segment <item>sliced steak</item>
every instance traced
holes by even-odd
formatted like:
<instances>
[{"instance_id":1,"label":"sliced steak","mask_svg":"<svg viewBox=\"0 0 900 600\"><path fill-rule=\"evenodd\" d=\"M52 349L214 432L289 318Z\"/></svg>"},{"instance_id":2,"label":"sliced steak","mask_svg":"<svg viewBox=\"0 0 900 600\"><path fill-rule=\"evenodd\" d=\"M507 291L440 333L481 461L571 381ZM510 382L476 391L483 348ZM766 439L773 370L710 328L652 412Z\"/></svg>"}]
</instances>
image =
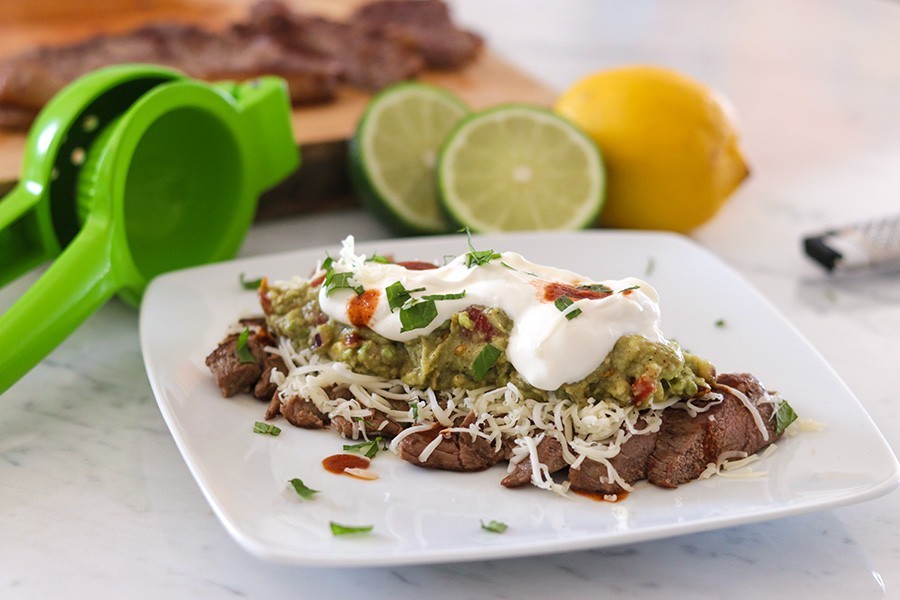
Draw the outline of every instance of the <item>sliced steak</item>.
<instances>
[{"instance_id":1,"label":"sliced steak","mask_svg":"<svg viewBox=\"0 0 900 600\"><path fill-rule=\"evenodd\" d=\"M196 78L212 81L224 79L243 80L266 74L279 75L286 79L292 100L296 103L319 102L335 98L338 83L339 67L333 59L294 47L287 48L271 37L230 30L225 32L212 32L190 25L170 23L150 25L121 34L96 36L76 43L60 46L35 48L0 61L0 122L22 123L27 116L29 122L46 103L66 85L82 75L99 68L120 63L149 63L174 68Z\"/></svg>"},{"instance_id":2,"label":"sliced steak","mask_svg":"<svg viewBox=\"0 0 900 600\"><path fill-rule=\"evenodd\" d=\"M364 430L367 436L381 436L385 438L392 438L399 434L405 428L379 410L369 409L373 412L370 416L361 418L358 424L360 429ZM345 417L339 416L335 416L331 421L331 428L339 433L346 438L354 438L353 423Z\"/></svg>"},{"instance_id":3,"label":"sliced steak","mask_svg":"<svg viewBox=\"0 0 900 600\"><path fill-rule=\"evenodd\" d=\"M556 438L547 435L537 444L536 449L539 461L547 467L550 473L554 473L566 467L567 463L563 455L563 449L561 444ZM530 457L525 456L501 482L502 485L509 488L520 487L532 482L532 463Z\"/></svg>"},{"instance_id":4,"label":"sliced steak","mask_svg":"<svg viewBox=\"0 0 900 600\"><path fill-rule=\"evenodd\" d=\"M484 470L495 464L504 458L504 452L496 452L489 442L483 438L466 433L455 432L443 434L441 426L436 426L428 431L414 433L403 438L398 445L401 458L417 466L443 470L470 472ZM437 436L442 436L441 442L425 461L418 460L423 451Z\"/></svg>"},{"instance_id":5,"label":"sliced steak","mask_svg":"<svg viewBox=\"0 0 900 600\"><path fill-rule=\"evenodd\" d=\"M273 40L286 49L316 56L332 61L337 68L339 78L343 81L368 90L376 90L396 82L412 78L419 74L424 68L424 60L415 48L385 35L377 29L327 19L321 17L293 12L283 3L275 0L264 0L253 7L247 22L236 25L235 30L253 36L261 35Z\"/></svg>"},{"instance_id":6,"label":"sliced steak","mask_svg":"<svg viewBox=\"0 0 900 600\"><path fill-rule=\"evenodd\" d=\"M239 334L233 334L226 337L213 352L206 357L205 362L216 379L216 383L224 397L230 397L240 393L250 392L260 378L263 371L266 357L265 346L272 344L272 339L263 328L249 329L246 345L253 357L253 362L243 362L239 359L237 350L239 339Z\"/></svg>"},{"instance_id":7,"label":"sliced steak","mask_svg":"<svg viewBox=\"0 0 900 600\"><path fill-rule=\"evenodd\" d=\"M276 370L283 374L287 374L287 368L280 356L274 355L269 355L264 360L264 370L254 386L253 395L256 399L267 401L271 399L277 390L277 384L271 380L272 373Z\"/></svg>"},{"instance_id":8,"label":"sliced steak","mask_svg":"<svg viewBox=\"0 0 900 600\"><path fill-rule=\"evenodd\" d=\"M314 403L298 396L293 396L280 404L280 412L289 423L298 427L309 429L324 429L328 421L328 417L317 408Z\"/></svg>"},{"instance_id":9,"label":"sliced steak","mask_svg":"<svg viewBox=\"0 0 900 600\"><path fill-rule=\"evenodd\" d=\"M645 478L647 474L648 458L656 445L658 432L651 432L646 434L632 435L621 444L619 453L608 460L621 479L630 485ZM569 481L573 490L599 493L612 495L621 493L625 490L610 477L607 467L602 463L586 458L577 469L573 468L569 470Z\"/></svg>"},{"instance_id":10,"label":"sliced steak","mask_svg":"<svg viewBox=\"0 0 900 600\"><path fill-rule=\"evenodd\" d=\"M712 390L723 395L724 400L693 418L685 411L674 409L666 410L655 448L648 461L647 477L650 482L661 487L672 488L695 479L704 471L709 463L715 463L724 452L737 451L753 454L760 451L775 440L775 420L770 418L774 410L774 404L762 401L767 397L764 388L751 374L724 374L719 376ZM757 407L768 433L768 440L764 439L751 412L730 388L738 389Z\"/></svg>"},{"instance_id":11,"label":"sliced steak","mask_svg":"<svg viewBox=\"0 0 900 600\"><path fill-rule=\"evenodd\" d=\"M442 0L380 0L362 6L356 10L350 20L351 23L377 31L382 35L395 40L419 52L429 67L439 69L457 69L467 64L478 56L483 46L483 39L474 33L460 29L453 23L447 6Z\"/></svg>"}]
</instances>

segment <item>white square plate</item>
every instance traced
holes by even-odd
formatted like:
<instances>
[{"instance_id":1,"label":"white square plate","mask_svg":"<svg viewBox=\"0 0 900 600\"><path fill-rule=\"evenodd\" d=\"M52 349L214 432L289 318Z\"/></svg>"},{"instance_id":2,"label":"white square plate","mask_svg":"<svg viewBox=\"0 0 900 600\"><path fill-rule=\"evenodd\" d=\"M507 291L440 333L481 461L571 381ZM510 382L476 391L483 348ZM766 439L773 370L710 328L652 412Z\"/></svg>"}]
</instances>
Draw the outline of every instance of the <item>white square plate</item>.
<instances>
[{"instance_id":1,"label":"white square plate","mask_svg":"<svg viewBox=\"0 0 900 600\"><path fill-rule=\"evenodd\" d=\"M898 484L898 461L861 405L814 349L753 289L720 260L688 239L667 233L599 232L522 234L475 237L476 248L517 251L534 262L566 268L598 280L632 275L644 278L659 291L665 334L717 365L719 372L749 371L787 398L800 416L824 423L826 429L783 438L774 454L753 467L768 474L751 480L716 477L664 491L644 483L619 503L598 502L574 495L568 499L535 488L507 490L498 483L506 471L499 466L480 473L437 472L416 467L389 453L379 453L371 467L381 478L370 482L330 474L321 467L322 458L340 452L344 442L335 432L299 430L281 420L282 433L277 437L252 433L253 423L261 419L266 405L250 398L222 399L203 361L236 318L260 313L255 294L241 288L238 277L280 279L309 274L326 248L240 260L167 274L152 281L141 306L141 343L148 375L163 415L189 467L217 516L240 544L259 557L299 565L370 566L489 559L599 547L641 541L803 513L875 498ZM391 254L399 260L437 260L467 251L463 235L357 244L360 252ZM328 522L374 526L371 534L334 537ZM296 476L320 493L311 500L301 500L287 482ZM479 523L499 520L510 526L504 534L486 532Z\"/></svg>"}]
</instances>

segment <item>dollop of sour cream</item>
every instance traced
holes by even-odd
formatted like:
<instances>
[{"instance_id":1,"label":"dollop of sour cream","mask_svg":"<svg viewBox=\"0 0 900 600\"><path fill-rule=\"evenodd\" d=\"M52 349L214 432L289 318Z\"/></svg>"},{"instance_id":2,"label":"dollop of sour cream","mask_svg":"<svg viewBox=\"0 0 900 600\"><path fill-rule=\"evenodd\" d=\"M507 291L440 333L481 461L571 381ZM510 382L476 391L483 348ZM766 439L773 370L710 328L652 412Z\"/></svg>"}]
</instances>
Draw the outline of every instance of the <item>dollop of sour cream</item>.
<instances>
[{"instance_id":1,"label":"dollop of sour cream","mask_svg":"<svg viewBox=\"0 0 900 600\"><path fill-rule=\"evenodd\" d=\"M570 271L535 264L512 252L499 253L499 257L479 266L468 266L465 254L435 269L411 270L399 265L365 260L367 256L354 254L354 239L350 235L344 242L339 258L331 265L335 273L350 272L356 286L381 292L366 326L388 339L403 342L431 333L455 314L473 305L501 308L512 320L513 324L506 350L507 358L526 382L538 389L555 390L564 384L580 381L599 366L621 336L637 334L655 342L667 343L660 328L660 312L657 293L647 282L631 277L619 280L594 281ZM437 317L424 327L401 332L400 310L389 308L385 288L399 281L406 290L425 290L411 294L413 299L426 295L465 294L462 298L436 301ZM318 298L322 311L337 322L351 323L348 310L357 293L350 289L335 289L328 293L323 285ZM574 299L570 306L561 311L546 290L556 283L575 287L601 284L613 292L601 297ZM582 311L574 318L568 318L567 314L576 310Z\"/></svg>"}]
</instances>

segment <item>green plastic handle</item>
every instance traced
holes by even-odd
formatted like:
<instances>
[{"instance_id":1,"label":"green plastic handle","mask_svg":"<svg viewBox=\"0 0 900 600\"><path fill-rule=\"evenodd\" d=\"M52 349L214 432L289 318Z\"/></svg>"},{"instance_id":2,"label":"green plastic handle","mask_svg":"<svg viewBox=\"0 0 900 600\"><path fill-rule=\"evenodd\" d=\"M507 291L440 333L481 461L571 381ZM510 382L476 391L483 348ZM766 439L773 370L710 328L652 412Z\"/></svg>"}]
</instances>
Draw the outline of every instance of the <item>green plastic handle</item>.
<instances>
[{"instance_id":1,"label":"green plastic handle","mask_svg":"<svg viewBox=\"0 0 900 600\"><path fill-rule=\"evenodd\" d=\"M60 249L57 239L50 226L49 216L45 218L37 211L49 209L48 205L42 201L40 185L32 182L18 184L6 197L0 199L0 288L30 270L57 255Z\"/></svg>"},{"instance_id":2,"label":"green plastic handle","mask_svg":"<svg viewBox=\"0 0 900 600\"><path fill-rule=\"evenodd\" d=\"M112 232L107 225L97 220L89 220L67 248L41 277L6 312L0 320L0 339L5 341L0 357L0 391L6 390L46 356L95 311L114 295L120 286L109 260Z\"/></svg>"}]
</instances>

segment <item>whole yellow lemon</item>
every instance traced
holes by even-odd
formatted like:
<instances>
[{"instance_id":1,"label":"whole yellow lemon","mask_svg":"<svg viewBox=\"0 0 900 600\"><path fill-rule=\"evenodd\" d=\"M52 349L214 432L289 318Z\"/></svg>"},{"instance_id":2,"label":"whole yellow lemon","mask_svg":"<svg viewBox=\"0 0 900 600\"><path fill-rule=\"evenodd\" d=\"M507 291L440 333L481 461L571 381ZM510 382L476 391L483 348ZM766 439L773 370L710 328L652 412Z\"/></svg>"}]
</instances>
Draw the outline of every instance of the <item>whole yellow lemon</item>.
<instances>
[{"instance_id":1,"label":"whole yellow lemon","mask_svg":"<svg viewBox=\"0 0 900 600\"><path fill-rule=\"evenodd\" d=\"M727 198L748 175L749 170L740 149L733 115L722 99L704 85L673 70L651 66L628 66L595 73L577 82L560 96L554 107L557 112L575 122L593 138L602 151L607 171L607 197L598 224L602 226L687 232L712 218Z\"/></svg>"}]
</instances>

